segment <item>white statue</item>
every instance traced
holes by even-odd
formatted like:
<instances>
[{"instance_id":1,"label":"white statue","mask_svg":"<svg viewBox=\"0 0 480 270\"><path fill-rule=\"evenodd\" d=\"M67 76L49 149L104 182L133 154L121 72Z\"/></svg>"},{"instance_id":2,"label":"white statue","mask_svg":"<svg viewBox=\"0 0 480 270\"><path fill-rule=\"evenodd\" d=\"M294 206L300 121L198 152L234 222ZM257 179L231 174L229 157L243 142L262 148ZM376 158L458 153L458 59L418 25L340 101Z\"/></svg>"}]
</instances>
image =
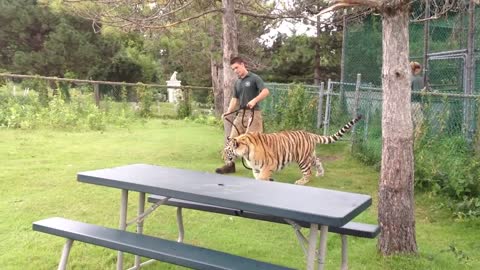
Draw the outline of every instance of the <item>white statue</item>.
<instances>
[{"instance_id":1,"label":"white statue","mask_svg":"<svg viewBox=\"0 0 480 270\"><path fill-rule=\"evenodd\" d=\"M177 74L177 70L176 72L175 70L170 79L170 81L177 81L176 74Z\"/></svg>"}]
</instances>

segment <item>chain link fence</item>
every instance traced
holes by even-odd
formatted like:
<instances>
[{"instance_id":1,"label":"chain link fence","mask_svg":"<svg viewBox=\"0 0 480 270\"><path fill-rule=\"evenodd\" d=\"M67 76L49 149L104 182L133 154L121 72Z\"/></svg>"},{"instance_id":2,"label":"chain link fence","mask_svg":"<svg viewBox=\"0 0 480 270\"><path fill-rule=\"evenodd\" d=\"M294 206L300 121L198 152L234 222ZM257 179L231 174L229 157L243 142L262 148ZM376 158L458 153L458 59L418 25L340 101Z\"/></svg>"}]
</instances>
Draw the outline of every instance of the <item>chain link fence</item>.
<instances>
[{"instance_id":1,"label":"chain link fence","mask_svg":"<svg viewBox=\"0 0 480 270\"><path fill-rule=\"evenodd\" d=\"M362 82L362 78L359 74L355 83L345 83L330 81L319 86L287 84L266 84L272 95L262 103L267 131L273 131L291 129L303 129L326 135L332 135L358 114L362 114L363 118L355 127L355 147L361 151L368 162L378 166L381 159L382 131L381 125L382 105L382 89L371 84ZM479 121L480 95L469 95L420 91L412 91L412 118L414 126L414 138L416 142L426 138L437 140L441 138L462 138L468 146L469 150L473 151L480 136L478 125Z\"/></svg>"},{"instance_id":2,"label":"chain link fence","mask_svg":"<svg viewBox=\"0 0 480 270\"><path fill-rule=\"evenodd\" d=\"M469 16L467 10L456 12L451 12L436 20L412 20L409 27L410 60L418 62L422 65L424 73L422 73L428 89L442 93L469 94L479 93L480 85L480 57L479 53L480 45L480 36L477 31L480 27L480 6L475 9L475 19L473 27L469 27ZM344 29L345 33L344 48L345 55L342 70L345 82L355 81L357 73L361 73L363 82L378 86L381 86L382 46L382 24L380 16L370 15L360 19L349 21ZM467 62L470 58L474 58L473 77L474 85L473 89L468 89L467 78L468 67ZM471 32L475 46L472 55L467 54L468 37ZM417 5L412 5L412 14L423 13L424 3L420 0Z\"/></svg>"},{"instance_id":3,"label":"chain link fence","mask_svg":"<svg viewBox=\"0 0 480 270\"><path fill-rule=\"evenodd\" d=\"M103 130L109 124L118 124L124 126L138 118L152 117L173 118L182 118L194 115L214 117L213 90L209 87L182 86L178 87L155 84L141 84L83 80L11 74L0 74L0 127L31 129L40 126L59 128L79 128Z\"/></svg>"},{"instance_id":4,"label":"chain link fence","mask_svg":"<svg viewBox=\"0 0 480 270\"><path fill-rule=\"evenodd\" d=\"M458 218L480 216L480 164L477 159L480 154L480 94L469 95L444 92L412 91L411 113L414 128L415 188L436 192L452 199L445 201L444 206L451 208ZM263 102L267 132L279 130L304 129L325 135L333 134L358 113L364 118L355 125L353 132L348 133L343 140L352 140L352 153L367 164L380 169L382 150L382 89L370 83L364 83L359 74L355 83L346 83L331 81L319 86L302 85L268 84L272 96Z\"/></svg>"}]
</instances>

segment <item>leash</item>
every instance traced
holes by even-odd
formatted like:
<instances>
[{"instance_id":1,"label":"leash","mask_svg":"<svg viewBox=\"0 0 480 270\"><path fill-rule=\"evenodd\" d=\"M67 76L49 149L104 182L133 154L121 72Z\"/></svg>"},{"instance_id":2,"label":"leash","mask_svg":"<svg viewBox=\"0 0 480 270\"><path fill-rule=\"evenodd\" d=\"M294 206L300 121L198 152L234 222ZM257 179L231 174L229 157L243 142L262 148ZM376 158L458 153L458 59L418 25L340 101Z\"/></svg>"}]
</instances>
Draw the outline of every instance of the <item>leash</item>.
<instances>
[{"instance_id":1,"label":"leash","mask_svg":"<svg viewBox=\"0 0 480 270\"><path fill-rule=\"evenodd\" d=\"M251 125L253 121L254 115L255 110L253 109L254 108L250 109L252 113L247 123L247 125L244 124L245 114L247 110L247 109L246 105L245 107L241 107L238 109L229 113L224 115L225 120L227 120L236 130L238 135L240 135L241 134L235 124L226 117L227 116L232 114L235 113L235 118L237 117L239 112L242 110L243 110L241 125L246 129L245 133L249 132L248 131L248 129Z\"/></svg>"},{"instance_id":2,"label":"leash","mask_svg":"<svg viewBox=\"0 0 480 270\"><path fill-rule=\"evenodd\" d=\"M253 121L254 115L254 108L251 108L251 116L248 120L246 125L244 124L245 114L247 109L246 105L245 107L241 107L238 109L234 111L224 115L224 117L236 130L238 135L240 135L240 134L239 130L235 124L226 117L227 116L232 114L235 113L235 115L234 120L238 115L238 114L242 109L243 111L241 123L242 125L245 129L245 133L247 133L249 128L251 125ZM245 168L249 170L253 170L245 164L245 160L242 156L242 163Z\"/></svg>"}]
</instances>

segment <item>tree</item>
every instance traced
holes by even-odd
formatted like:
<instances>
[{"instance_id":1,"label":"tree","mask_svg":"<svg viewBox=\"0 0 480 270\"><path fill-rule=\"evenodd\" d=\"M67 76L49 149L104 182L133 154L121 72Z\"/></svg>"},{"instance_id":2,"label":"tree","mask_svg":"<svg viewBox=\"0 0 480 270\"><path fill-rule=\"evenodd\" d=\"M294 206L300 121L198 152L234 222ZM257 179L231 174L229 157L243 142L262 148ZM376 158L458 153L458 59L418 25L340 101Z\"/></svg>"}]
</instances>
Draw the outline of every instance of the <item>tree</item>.
<instances>
[{"instance_id":1,"label":"tree","mask_svg":"<svg viewBox=\"0 0 480 270\"><path fill-rule=\"evenodd\" d=\"M158 1L152 2L121 0L115 1L93 0L88 1L64 0L64 2L70 4L71 9L77 14L93 21L93 28L98 32L103 25L110 25L126 31L138 31L145 33L152 31L165 31L172 27L210 15L221 13L222 17L223 34L222 45L223 55L222 59L223 79L222 87L214 90L216 98L222 95L218 92L223 90L223 110L227 109L234 81L236 77L230 69L229 61L232 56L238 54L238 33L237 16L242 15L263 20L275 20L284 18L303 17L295 14L280 13L276 8L277 4L284 1L273 1L257 0L221 0L221 7L218 0L194 0ZM211 60L212 75L219 75L217 58ZM225 138L229 133L231 126L225 124ZM214 86L219 85L219 78L212 78ZM218 112L221 105L216 104Z\"/></svg>"},{"instance_id":2,"label":"tree","mask_svg":"<svg viewBox=\"0 0 480 270\"><path fill-rule=\"evenodd\" d=\"M330 78L334 79L338 79L340 75L340 58L341 44L340 33L334 32L327 35L322 35L319 37L313 37L305 35L295 35L289 36L283 35L279 35L272 45L271 48L267 49L265 57L268 58L268 68L261 72L262 77L266 80L281 83L300 82L312 84L316 78L320 81L325 81Z\"/></svg>"},{"instance_id":3,"label":"tree","mask_svg":"<svg viewBox=\"0 0 480 270\"><path fill-rule=\"evenodd\" d=\"M232 91L235 81L237 78L236 74L231 70L230 65L230 59L234 56L238 55L238 38L236 30L237 28L237 22L235 14L235 0L222 0L224 12L222 17L223 33L223 85L224 107L224 111L228 108L232 95ZM224 121L224 129L225 139L229 135L232 128L231 124L228 121Z\"/></svg>"},{"instance_id":4,"label":"tree","mask_svg":"<svg viewBox=\"0 0 480 270\"><path fill-rule=\"evenodd\" d=\"M409 34L408 29L410 14L410 0L338 0L332 1L333 5L319 13L321 14L347 7L356 7L365 13L365 8L375 10L382 15L382 38L383 46L382 82L383 90L382 136L383 141L382 148L382 154L381 173L379 187L379 202L378 217L381 229L378 245L380 252L385 255L389 255L397 253L417 253L417 248L415 234L414 195L413 133L413 126L411 116L411 92L409 79L410 75L409 60ZM440 1L431 0L431 5L436 8L434 15L444 14L456 6L456 1Z\"/></svg>"}]
</instances>

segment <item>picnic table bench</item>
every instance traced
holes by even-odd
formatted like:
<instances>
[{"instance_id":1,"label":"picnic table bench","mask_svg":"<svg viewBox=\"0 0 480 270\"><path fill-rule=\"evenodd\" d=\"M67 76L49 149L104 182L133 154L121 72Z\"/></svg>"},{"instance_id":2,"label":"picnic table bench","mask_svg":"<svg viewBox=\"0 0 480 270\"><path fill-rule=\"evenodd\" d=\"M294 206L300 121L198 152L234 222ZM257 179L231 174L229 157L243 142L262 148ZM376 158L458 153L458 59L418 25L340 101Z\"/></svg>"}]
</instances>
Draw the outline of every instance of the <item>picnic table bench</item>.
<instances>
[{"instance_id":1,"label":"picnic table bench","mask_svg":"<svg viewBox=\"0 0 480 270\"><path fill-rule=\"evenodd\" d=\"M33 230L58 236L68 239L64 247L58 269L66 269L67 261L69 252L74 241L78 241L132 254L190 268L194 269L215 270L224 270L228 269L235 270L257 269L272 270L287 270L292 268L284 267L222 252L150 236L100 226L57 217L54 217L35 222L33 224Z\"/></svg>"},{"instance_id":2,"label":"picnic table bench","mask_svg":"<svg viewBox=\"0 0 480 270\"><path fill-rule=\"evenodd\" d=\"M327 232L332 232L363 237L375 237L378 232L378 227L365 224L352 223L351 220L371 205L371 197L367 195L274 182L258 181L248 178L223 175L143 164L134 164L118 167L77 173L77 178L79 182L121 189L119 230L61 218L50 218L33 223L34 230L67 238L58 269L65 269L68 257L73 241L80 241L113 249L118 250L117 270L123 269L123 251L136 255L134 270L144 265L140 261L141 256L197 269L290 269L286 267L183 243L183 237L177 242L143 234L144 219L161 204L170 204L178 207L176 216L181 218L181 208L188 208L217 213L232 214L252 219L291 224L295 229L298 238L304 242L303 247L306 254L306 270L313 270L317 260L319 270L324 268L327 244ZM128 191L139 192L137 218L127 223ZM145 210L146 194L158 195L162 197L150 197L150 200L157 200L155 207ZM135 224L137 233L126 232L127 224ZM309 228L308 238L301 234L299 227Z\"/></svg>"}]
</instances>

